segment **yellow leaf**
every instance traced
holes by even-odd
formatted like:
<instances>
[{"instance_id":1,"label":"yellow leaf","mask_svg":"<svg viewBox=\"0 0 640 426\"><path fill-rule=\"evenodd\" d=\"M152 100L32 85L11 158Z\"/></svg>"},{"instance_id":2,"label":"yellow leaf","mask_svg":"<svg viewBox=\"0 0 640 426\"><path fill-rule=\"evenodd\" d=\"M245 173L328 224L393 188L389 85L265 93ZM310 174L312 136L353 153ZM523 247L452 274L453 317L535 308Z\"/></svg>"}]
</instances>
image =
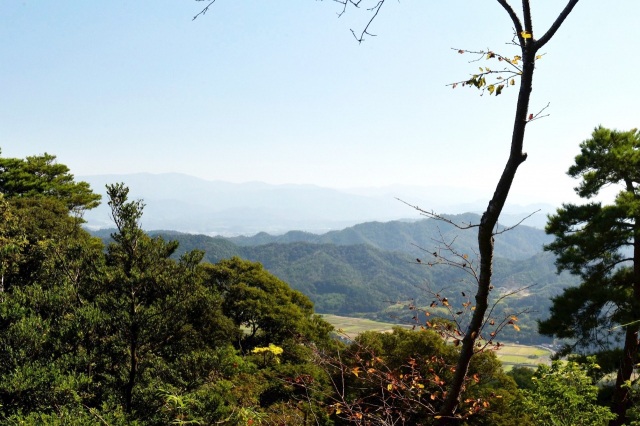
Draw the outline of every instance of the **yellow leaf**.
<instances>
[{"instance_id":1,"label":"yellow leaf","mask_svg":"<svg viewBox=\"0 0 640 426\"><path fill-rule=\"evenodd\" d=\"M528 39L532 38L532 34L525 30L526 31L523 31L519 34L521 35L523 39Z\"/></svg>"},{"instance_id":2,"label":"yellow leaf","mask_svg":"<svg viewBox=\"0 0 640 426\"><path fill-rule=\"evenodd\" d=\"M518 325L514 324L513 323L513 327L516 331L520 331L520 327Z\"/></svg>"},{"instance_id":3,"label":"yellow leaf","mask_svg":"<svg viewBox=\"0 0 640 426\"><path fill-rule=\"evenodd\" d=\"M515 85L515 79L511 79L510 81L510 85Z\"/></svg>"},{"instance_id":4,"label":"yellow leaf","mask_svg":"<svg viewBox=\"0 0 640 426\"><path fill-rule=\"evenodd\" d=\"M352 373L357 377L359 377L360 369L359 367L356 367L352 369Z\"/></svg>"},{"instance_id":5,"label":"yellow leaf","mask_svg":"<svg viewBox=\"0 0 640 426\"><path fill-rule=\"evenodd\" d=\"M388 391L392 391L393 389L393 384L389 384L388 383L387 388Z\"/></svg>"}]
</instances>

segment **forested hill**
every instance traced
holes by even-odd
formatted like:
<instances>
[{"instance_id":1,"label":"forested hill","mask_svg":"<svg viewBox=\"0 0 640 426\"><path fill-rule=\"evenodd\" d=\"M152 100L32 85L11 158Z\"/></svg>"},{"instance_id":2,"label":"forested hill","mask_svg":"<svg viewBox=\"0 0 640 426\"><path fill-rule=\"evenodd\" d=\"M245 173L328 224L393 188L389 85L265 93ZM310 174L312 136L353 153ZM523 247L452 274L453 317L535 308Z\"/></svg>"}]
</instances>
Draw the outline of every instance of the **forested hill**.
<instances>
[{"instance_id":1,"label":"forested hill","mask_svg":"<svg viewBox=\"0 0 640 426\"><path fill-rule=\"evenodd\" d=\"M180 243L177 255L196 249L204 250L205 260L213 263L235 256L262 263L266 269L309 297L314 302L316 312L390 320L390 315L403 317L409 312L403 307L410 300L427 305L432 301L432 292L439 292L454 300L463 292L470 293L475 285L470 276L459 269L441 264L429 266L434 251L444 255L442 240L451 243L473 263L476 233L474 229L462 231L443 222L427 219L417 222L365 223L340 231L317 235L296 231L280 236L272 236L263 233L253 237L233 238L213 237L168 231L156 231L151 233ZM501 302L499 312L515 313L524 310L532 311L521 317L520 336L508 336L513 340L536 342L537 336L535 320L547 317L551 297L559 294L563 288L576 283L575 278L567 274L557 275L552 254L542 252L542 244L549 239L540 229L519 226L496 237L496 260L494 266L494 299L507 292L531 286L520 294L508 298ZM469 214L450 217L458 223L477 223L478 215ZM95 234L108 239L109 231L102 231Z\"/></svg>"},{"instance_id":2,"label":"forested hill","mask_svg":"<svg viewBox=\"0 0 640 426\"><path fill-rule=\"evenodd\" d=\"M467 230L461 230L446 222L430 219L413 221L369 222L356 225L342 230L329 232L320 235L301 231L291 231L281 235L271 235L263 232L251 237L234 237L228 239L242 246L255 246L273 243L284 243L303 242L323 244L350 245L366 244L385 251L396 251L419 255L421 251L420 248L430 251L436 246L453 242L453 247L462 252L469 252L477 245L475 228ZM541 230L521 224L505 233L496 236L495 256L510 259L525 259L541 252L543 244L549 243L552 239ZM447 216L446 218L459 225L478 224L481 216L471 213ZM505 229L500 224L497 229Z\"/></svg>"}]
</instances>

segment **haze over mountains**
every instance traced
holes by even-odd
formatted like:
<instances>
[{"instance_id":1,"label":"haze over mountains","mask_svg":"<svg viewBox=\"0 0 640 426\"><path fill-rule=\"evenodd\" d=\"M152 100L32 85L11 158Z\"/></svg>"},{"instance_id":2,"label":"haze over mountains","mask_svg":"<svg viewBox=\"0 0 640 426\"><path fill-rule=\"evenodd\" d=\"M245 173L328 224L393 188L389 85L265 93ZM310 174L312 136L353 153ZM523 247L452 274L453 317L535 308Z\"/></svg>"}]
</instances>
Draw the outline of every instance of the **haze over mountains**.
<instances>
[{"instance_id":1,"label":"haze over mountains","mask_svg":"<svg viewBox=\"0 0 640 426\"><path fill-rule=\"evenodd\" d=\"M235 236L242 235L249 236L262 232L280 234L293 230L321 233L371 221L416 220L423 218L419 213L398 199L425 209L447 214L484 211L487 202L471 190L462 188L394 186L383 188L364 188L341 190L298 184L274 185L259 182L237 183L204 180L189 175L173 173L157 174L140 173L136 174L80 176L76 179L88 182L95 191L104 195L105 184L123 182L129 187L131 199L143 199L146 205L142 226L148 230L160 229L211 235ZM554 210L554 206L542 204L525 206L507 205L500 222L510 226L536 210L542 210L525 221L526 225L542 228L546 220L546 214ZM108 206L104 202L100 207L85 214L88 228L95 229L113 227Z\"/></svg>"}]
</instances>

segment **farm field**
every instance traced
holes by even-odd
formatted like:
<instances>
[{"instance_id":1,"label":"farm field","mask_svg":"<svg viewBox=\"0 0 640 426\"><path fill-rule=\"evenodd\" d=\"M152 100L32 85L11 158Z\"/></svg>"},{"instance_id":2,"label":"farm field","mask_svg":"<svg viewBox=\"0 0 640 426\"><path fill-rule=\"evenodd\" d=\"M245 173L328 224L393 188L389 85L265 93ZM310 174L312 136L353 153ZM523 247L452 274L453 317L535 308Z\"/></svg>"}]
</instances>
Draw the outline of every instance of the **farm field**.
<instances>
[{"instance_id":1,"label":"farm field","mask_svg":"<svg viewBox=\"0 0 640 426\"><path fill-rule=\"evenodd\" d=\"M391 331L394 326L399 326L409 328L406 324L398 324L382 322L360 318L339 316L330 314L322 314L323 319L333 325L336 331L339 331L350 338L354 338L359 334L366 331L371 331L382 332Z\"/></svg>"},{"instance_id":2,"label":"farm field","mask_svg":"<svg viewBox=\"0 0 640 426\"><path fill-rule=\"evenodd\" d=\"M538 346L531 346L511 344L504 344L496 353L497 357L502 363L505 371L509 371L515 366L523 366L530 367L535 369L539 364L550 364L551 362L552 351Z\"/></svg>"},{"instance_id":3,"label":"farm field","mask_svg":"<svg viewBox=\"0 0 640 426\"><path fill-rule=\"evenodd\" d=\"M515 344L504 344L496 353L497 357L502 363L505 370L509 371L515 366L523 366L530 367L535 369L539 364L551 364L552 351L538 346L531 346ZM352 338L365 331L372 331L383 332L390 331L394 326L409 327L407 324L397 324L381 322L361 318L347 317L327 314L323 314L322 317L345 335Z\"/></svg>"}]
</instances>

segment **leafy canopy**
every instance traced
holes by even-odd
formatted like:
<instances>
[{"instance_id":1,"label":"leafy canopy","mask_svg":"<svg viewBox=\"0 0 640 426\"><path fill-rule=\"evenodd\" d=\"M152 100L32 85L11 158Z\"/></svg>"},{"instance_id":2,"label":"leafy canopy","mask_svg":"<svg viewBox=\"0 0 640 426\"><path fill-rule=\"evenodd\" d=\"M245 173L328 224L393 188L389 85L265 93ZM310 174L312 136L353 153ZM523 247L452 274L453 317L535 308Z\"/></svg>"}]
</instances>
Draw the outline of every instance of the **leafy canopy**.
<instances>
[{"instance_id":1,"label":"leafy canopy","mask_svg":"<svg viewBox=\"0 0 640 426\"><path fill-rule=\"evenodd\" d=\"M69 210L79 212L97 207L102 196L93 193L88 183L84 182L76 182L68 167L56 162L56 156L45 153L41 155L27 157L23 159L13 158L0 158L0 191L7 199L18 197L52 197L63 201Z\"/></svg>"}]
</instances>

